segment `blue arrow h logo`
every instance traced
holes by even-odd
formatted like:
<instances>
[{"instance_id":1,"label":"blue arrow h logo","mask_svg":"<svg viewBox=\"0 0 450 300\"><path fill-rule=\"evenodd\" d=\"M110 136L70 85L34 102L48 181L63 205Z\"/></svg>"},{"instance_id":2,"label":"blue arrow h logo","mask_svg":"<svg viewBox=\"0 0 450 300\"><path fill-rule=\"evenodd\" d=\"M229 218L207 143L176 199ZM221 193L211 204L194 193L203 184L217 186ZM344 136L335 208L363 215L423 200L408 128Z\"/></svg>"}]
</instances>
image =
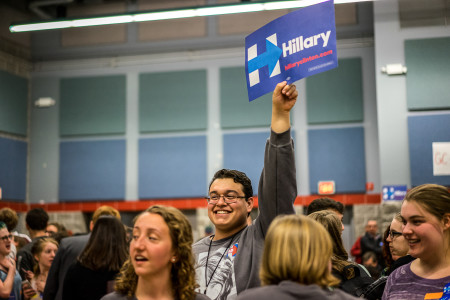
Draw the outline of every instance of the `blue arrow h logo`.
<instances>
[{"instance_id":1,"label":"blue arrow h logo","mask_svg":"<svg viewBox=\"0 0 450 300\"><path fill-rule=\"evenodd\" d=\"M282 50L276 46L268 40L266 40L266 52L254 58L248 62L248 70L250 73L267 65L268 65L269 69L269 72L271 75L276 66L278 62L279 57L281 56Z\"/></svg>"},{"instance_id":2,"label":"blue arrow h logo","mask_svg":"<svg viewBox=\"0 0 450 300\"><path fill-rule=\"evenodd\" d=\"M248 65L249 79L250 87L260 82L259 77L259 69L267 65L269 69L270 78L281 73L279 62L279 58L282 53L282 49L277 47L277 42L276 33L266 38L266 52L258 56L257 53L257 46L256 44L248 48Z\"/></svg>"}]
</instances>

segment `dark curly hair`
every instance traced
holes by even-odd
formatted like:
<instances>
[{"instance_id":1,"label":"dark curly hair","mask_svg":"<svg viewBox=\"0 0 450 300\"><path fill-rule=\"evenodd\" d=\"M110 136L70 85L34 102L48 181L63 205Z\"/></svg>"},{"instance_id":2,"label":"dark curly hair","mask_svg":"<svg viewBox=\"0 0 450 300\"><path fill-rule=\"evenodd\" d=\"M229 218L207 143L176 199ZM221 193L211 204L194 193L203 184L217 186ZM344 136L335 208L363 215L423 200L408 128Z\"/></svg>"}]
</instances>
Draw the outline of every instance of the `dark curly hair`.
<instances>
[{"instance_id":1,"label":"dark curly hair","mask_svg":"<svg viewBox=\"0 0 450 300\"><path fill-rule=\"evenodd\" d=\"M1 209L0 210L0 220L4 222L5 223L7 227L9 232L13 231L16 226L17 226L19 218L18 217L17 213L13 210L10 208L6 207Z\"/></svg>"},{"instance_id":2,"label":"dark curly hair","mask_svg":"<svg viewBox=\"0 0 450 300\"><path fill-rule=\"evenodd\" d=\"M217 179L225 179L230 178L234 180L234 182L239 183L243 186L243 191L245 195L246 199L247 199L253 196L253 190L251 181L247 176L245 173L235 170L225 169L221 169L215 173L209 185L209 189L210 188L213 182Z\"/></svg>"},{"instance_id":3,"label":"dark curly hair","mask_svg":"<svg viewBox=\"0 0 450 300\"><path fill-rule=\"evenodd\" d=\"M186 300L193 300L195 297L195 290L197 287L194 268L195 260L192 251L193 238L191 226L186 216L179 210L175 208L159 205L154 205L146 210L135 218L133 224L143 215L147 213L160 215L168 226L172 242L172 246L178 259L173 265L171 272L171 280L175 299ZM115 289L118 293L132 298L136 291L138 279L131 261L130 256L125 262L116 280Z\"/></svg>"},{"instance_id":4,"label":"dark curly hair","mask_svg":"<svg viewBox=\"0 0 450 300\"><path fill-rule=\"evenodd\" d=\"M26 215L26 224L33 230L46 230L47 224L49 220L49 217L47 213L44 209L39 207L40 208L34 208L28 211Z\"/></svg>"},{"instance_id":5,"label":"dark curly hair","mask_svg":"<svg viewBox=\"0 0 450 300\"><path fill-rule=\"evenodd\" d=\"M315 212L323 210L334 210L338 212L343 215L344 213L344 205L340 202L339 202L327 197L322 197L324 198L319 198L315 199L311 202L307 208L307 212L306 214L308 215Z\"/></svg>"}]
</instances>

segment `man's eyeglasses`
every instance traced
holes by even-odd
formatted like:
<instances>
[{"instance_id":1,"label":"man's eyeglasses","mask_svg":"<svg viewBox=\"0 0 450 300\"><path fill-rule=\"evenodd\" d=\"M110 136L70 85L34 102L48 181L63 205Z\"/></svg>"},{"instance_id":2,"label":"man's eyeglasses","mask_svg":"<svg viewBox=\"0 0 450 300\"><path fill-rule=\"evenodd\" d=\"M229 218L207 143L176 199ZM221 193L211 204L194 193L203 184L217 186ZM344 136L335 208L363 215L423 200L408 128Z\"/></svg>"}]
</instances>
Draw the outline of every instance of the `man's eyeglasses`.
<instances>
[{"instance_id":1,"label":"man's eyeglasses","mask_svg":"<svg viewBox=\"0 0 450 300\"><path fill-rule=\"evenodd\" d=\"M0 238L2 241L7 242L8 240L12 240L13 239L13 235L11 234L4 236Z\"/></svg>"},{"instance_id":2,"label":"man's eyeglasses","mask_svg":"<svg viewBox=\"0 0 450 300\"><path fill-rule=\"evenodd\" d=\"M213 194L208 197L206 197L207 202L210 204L216 204L222 196L224 202L228 204L236 203L238 198L247 198L244 196L238 196L234 194L218 195Z\"/></svg>"},{"instance_id":3,"label":"man's eyeglasses","mask_svg":"<svg viewBox=\"0 0 450 300\"><path fill-rule=\"evenodd\" d=\"M390 230L389 233L389 235L392 240L396 237L400 236L403 234L400 232L398 232L394 230Z\"/></svg>"}]
</instances>

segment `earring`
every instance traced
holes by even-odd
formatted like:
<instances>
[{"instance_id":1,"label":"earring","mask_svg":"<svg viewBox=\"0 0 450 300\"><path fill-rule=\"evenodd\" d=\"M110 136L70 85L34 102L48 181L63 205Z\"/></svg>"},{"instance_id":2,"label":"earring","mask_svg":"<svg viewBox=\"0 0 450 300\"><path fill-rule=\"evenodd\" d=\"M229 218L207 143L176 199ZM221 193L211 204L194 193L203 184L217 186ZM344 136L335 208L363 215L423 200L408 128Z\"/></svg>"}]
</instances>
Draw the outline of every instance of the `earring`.
<instances>
[{"instance_id":1,"label":"earring","mask_svg":"<svg viewBox=\"0 0 450 300\"><path fill-rule=\"evenodd\" d=\"M171 260L174 264L176 260L176 259L174 256Z\"/></svg>"}]
</instances>

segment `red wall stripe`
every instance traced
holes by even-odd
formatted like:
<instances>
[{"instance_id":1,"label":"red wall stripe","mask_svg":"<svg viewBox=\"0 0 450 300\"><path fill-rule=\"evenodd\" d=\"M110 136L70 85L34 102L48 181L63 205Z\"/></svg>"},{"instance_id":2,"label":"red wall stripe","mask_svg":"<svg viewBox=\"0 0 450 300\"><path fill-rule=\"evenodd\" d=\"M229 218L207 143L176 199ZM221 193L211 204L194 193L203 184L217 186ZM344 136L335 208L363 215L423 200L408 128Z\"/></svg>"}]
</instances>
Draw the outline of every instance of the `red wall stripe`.
<instances>
[{"instance_id":1,"label":"red wall stripe","mask_svg":"<svg viewBox=\"0 0 450 300\"><path fill-rule=\"evenodd\" d=\"M87 202L51 203L53 204L28 204L13 202L8 202L0 201L0 207L9 207L18 212L27 212L30 208L41 207L48 212L66 212L71 211L92 212L102 205L109 205L121 211L128 211L132 212L137 211L142 211L153 205L158 204L176 207L181 210L187 210L199 208L208 206L204 198L184 198L180 199L150 199L135 201L109 201ZM328 195L326 196L347 205L372 204L381 204L381 194L340 194L338 195ZM324 196L320 195L310 195L306 196L297 196L295 203L297 205L307 206L315 199ZM258 205L257 197L254 197L254 206L257 207Z\"/></svg>"}]
</instances>

